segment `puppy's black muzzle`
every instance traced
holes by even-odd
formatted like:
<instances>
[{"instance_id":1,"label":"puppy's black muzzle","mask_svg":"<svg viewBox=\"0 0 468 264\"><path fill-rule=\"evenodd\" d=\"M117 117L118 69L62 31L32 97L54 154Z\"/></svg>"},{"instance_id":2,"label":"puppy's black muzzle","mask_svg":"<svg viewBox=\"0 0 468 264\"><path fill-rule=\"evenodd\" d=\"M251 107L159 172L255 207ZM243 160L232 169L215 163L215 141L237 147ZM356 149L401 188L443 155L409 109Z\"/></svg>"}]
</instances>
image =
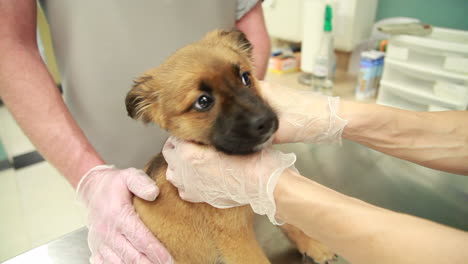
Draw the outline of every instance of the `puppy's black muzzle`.
<instances>
[{"instance_id":1,"label":"puppy's black muzzle","mask_svg":"<svg viewBox=\"0 0 468 264\"><path fill-rule=\"evenodd\" d=\"M217 149L229 154L248 154L260 150L263 143L269 140L278 128L278 119L276 114L269 105L264 102L261 98L250 90L245 89L223 104L223 111L218 117L215 124L212 137L213 144Z\"/></svg>"}]
</instances>

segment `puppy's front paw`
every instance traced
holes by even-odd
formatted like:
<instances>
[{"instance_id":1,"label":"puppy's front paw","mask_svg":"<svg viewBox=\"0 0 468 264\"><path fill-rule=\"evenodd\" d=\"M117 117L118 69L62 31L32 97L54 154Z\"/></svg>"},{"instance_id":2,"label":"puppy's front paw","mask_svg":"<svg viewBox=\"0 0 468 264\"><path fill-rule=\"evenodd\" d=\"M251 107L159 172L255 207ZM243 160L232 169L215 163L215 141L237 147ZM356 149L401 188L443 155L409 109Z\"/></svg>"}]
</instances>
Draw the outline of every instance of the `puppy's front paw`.
<instances>
[{"instance_id":1,"label":"puppy's front paw","mask_svg":"<svg viewBox=\"0 0 468 264\"><path fill-rule=\"evenodd\" d=\"M302 262L305 264L309 263L316 264L329 264L337 260L338 256L332 251L322 244L318 243L320 242L315 241L314 244L309 246L305 251L306 252L301 251L302 255L303 253L303 258Z\"/></svg>"},{"instance_id":2,"label":"puppy's front paw","mask_svg":"<svg viewBox=\"0 0 468 264\"><path fill-rule=\"evenodd\" d=\"M302 231L297 228L289 224L285 224L280 227L286 234L289 239L295 244L298 250L303 256L303 263L308 263L325 264L331 263L337 259L337 255L330 249L318 241L305 235Z\"/></svg>"}]
</instances>

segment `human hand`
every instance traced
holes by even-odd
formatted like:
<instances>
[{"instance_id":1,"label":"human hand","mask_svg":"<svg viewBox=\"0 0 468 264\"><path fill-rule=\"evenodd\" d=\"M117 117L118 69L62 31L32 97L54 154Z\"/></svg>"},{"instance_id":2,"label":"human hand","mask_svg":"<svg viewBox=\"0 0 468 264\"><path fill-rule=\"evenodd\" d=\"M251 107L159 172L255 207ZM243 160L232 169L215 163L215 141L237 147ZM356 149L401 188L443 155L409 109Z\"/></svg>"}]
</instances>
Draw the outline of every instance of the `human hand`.
<instances>
[{"instance_id":1,"label":"human hand","mask_svg":"<svg viewBox=\"0 0 468 264\"><path fill-rule=\"evenodd\" d=\"M81 179L77 189L78 199L88 208L88 242L92 255L90 259L91 263L173 263L172 257L164 247L153 235L138 217L132 204L132 194L149 201L155 200L160 191L155 184L143 171L132 168L122 170L116 169L112 166L101 165L93 168Z\"/></svg>"},{"instance_id":2,"label":"human hand","mask_svg":"<svg viewBox=\"0 0 468 264\"><path fill-rule=\"evenodd\" d=\"M240 156L221 153L211 148L183 141L171 136L163 147L163 154L168 164L166 175L167 179L179 189L179 194L182 199L193 202L205 202L217 208L227 208L249 204L257 214L266 215L273 224L279 224L275 217L276 211L276 206L273 194L278 180L283 171L292 167L295 171L294 164L297 157L292 153L288 154L269 148L253 154Z\"/></svg>"},{"instance_id":3,"label":"human hand","mask_svg":"<svg viewBox=\"0 0 468 264\"><path fill-rule=\"evenodd\" d=\"M260 82L260 87L262 95L270 104L277 113L279 117L279 128L275 135L274 143L281 143L304 142L309 143L341 143L341 135L348 121L343 119L338 116L340 101L339 97L331 97L310 91L303 91L265 82Z\"/></svg>"}]
</instances>

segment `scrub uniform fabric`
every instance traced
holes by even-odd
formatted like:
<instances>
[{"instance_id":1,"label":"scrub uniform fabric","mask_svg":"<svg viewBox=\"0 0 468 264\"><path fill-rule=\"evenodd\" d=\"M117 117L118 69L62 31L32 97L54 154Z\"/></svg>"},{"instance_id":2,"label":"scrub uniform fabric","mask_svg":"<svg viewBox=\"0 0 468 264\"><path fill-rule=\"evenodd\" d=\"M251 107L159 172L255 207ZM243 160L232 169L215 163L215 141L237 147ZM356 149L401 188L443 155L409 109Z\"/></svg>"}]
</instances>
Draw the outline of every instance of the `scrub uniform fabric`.
<instances>
[{"instance_id":1,"label":"scrub uniform fabric","mask_svg":"<svg viewBox=\"0 0 468 264\"><path fill-rule=\"evenodd\" d=\"M145 125L128 117L124 101L126 95L132 86L133 80L148 69L158 66L172 53L185 45L198 40L209 31L217 28L230 29L234 27L236 19L240 18L256 4L258 0L201 0L197 1L181 0L141 0L137 1L117 0L87 0L77 1L47 0L40 2L48 19L55 53L64 91L64 98L72 114L92 144L108 164L114 164L119 168L132 167L142 168L153 155L160 152L168 134L156 125Z\"/></svg>"}]
</instances>

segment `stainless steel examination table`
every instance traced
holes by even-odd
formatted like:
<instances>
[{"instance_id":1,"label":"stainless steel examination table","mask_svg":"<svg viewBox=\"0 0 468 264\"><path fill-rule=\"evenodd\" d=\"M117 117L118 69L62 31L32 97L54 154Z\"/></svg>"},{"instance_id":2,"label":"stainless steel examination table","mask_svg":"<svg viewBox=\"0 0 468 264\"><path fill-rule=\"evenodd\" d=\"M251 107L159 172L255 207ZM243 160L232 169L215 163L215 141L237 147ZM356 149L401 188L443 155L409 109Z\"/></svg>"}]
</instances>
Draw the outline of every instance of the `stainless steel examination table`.
<instances>
[{"instance_id":1,"label":"stainless steel examination table","mask_svg":"<svg viewBox=\"0 0 468 264\"><path fill-rule=\"evenodd\" d=\"M282 151L295 152L298 157L296 165L302 174L318 182L343 193L389 209L422 217L463 230L468 230L468 176L461 176L435 171L404 161L393 158L351 142L344 141L342 146L334 146L298 144L287 144L276 147ZM87 263L90 253L87 246L86 239L87 230L82 228L59 239L25 253L6 262L7 264L26 263L80 264ZM293 248L278 228L271 225L265 217L258 217L256 224L258 238L272 262L276 264L289 263L301 263L301 257ZM347 263L341 257L338 263Z\"/></svg>"}]
</instances>

